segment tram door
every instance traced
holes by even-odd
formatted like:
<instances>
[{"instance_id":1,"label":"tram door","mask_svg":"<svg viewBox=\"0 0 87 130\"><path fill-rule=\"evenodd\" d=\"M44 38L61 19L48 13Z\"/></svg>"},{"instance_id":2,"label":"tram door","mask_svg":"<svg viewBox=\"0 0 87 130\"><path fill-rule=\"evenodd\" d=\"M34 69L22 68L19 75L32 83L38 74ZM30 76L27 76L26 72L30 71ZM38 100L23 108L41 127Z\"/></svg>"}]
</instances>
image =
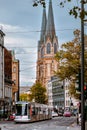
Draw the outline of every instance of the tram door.
<instances>
[{"instance_id":1,"label":"tram door","mask_svg":"<svg viewBox=\"0 0 87 130\"><path fill-rule=\"evenodd\" d=\"M32 116L32 109L31 104L28 104L28 118L30 119Z\"/></svg>"}]
</instances>

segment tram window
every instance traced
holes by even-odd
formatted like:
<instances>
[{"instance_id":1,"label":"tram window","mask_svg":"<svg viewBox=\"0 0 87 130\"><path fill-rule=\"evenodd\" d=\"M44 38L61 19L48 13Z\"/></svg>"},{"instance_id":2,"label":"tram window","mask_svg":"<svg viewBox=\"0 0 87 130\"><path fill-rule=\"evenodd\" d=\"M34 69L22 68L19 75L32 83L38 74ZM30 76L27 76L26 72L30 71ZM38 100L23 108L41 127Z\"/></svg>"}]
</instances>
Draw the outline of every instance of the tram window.
<instances>
[{"instance_id":1,"label":"tram window","mask_svg":"<svg viewBox=\"0 0 87 130\"><path fill-rule=\"evenodd\" d=\"M18 104L16 106L16 115L22 115L22 106Z\"/></svg>"},{"instance_id":2,"label":"tram window","mask_svg":"<svg viewBox=\"0 0 87 130\"><path fill-rule=\"evenodd\" d=\"M47 113L46 112L45 108L43 111L43 114Z\"/></svg>"},{"instance_id":3,"label":"tram window","mask_svg":"<svg viewBox=\"0 0 87 130\"><path fill-rule=\"evenodd\" d=\"M28 108L30 112L31 107L30 104L28 107Z\"/></svg>"},{"instance_id":4,"label":"tram window","mask_svg":"<svg viewBox=\"0 0 87 130\"><path fill-rule=\"evenodd\" d=\"M25 104L17 104L16 107L16 115L27 115L27 104L23 105Z\"/></svg>"},{"instance_id":5,"label":"tram window","mask_svg":"<svg viewBox=\"0 0 87 130\"><path fill-rule=\"evenodd\" d=\"M35 115L35 107L32 107L32 115Z\"/></svg>"},{"instance_id":6,"label":"tram window","mask_svg":"<svg viewBox=\"0 0 87 130\"><path fill-rule=\"evenodd\" d=\"M38 107L36 107L35 109L35 113L37 116L38 112Z\"/></svg>"},{"instance_id":7,"label":"tram window","mask_svg":"<svg viewBox=\"0 0 87 130\"><path fill-rule=\"evenodd\" d=\"M27 115L27 105L26 103L24 110L24 115Z\"/></svg>"},{"instance_id":8,"label":"tram window","mask_svg":"<svg viewBox=\"0 0 87 130\"><path fill-rule=\"evenodd\" d=\"M39 111L41 111L41 107L39 107Z\"/></svg>"}]
</instances>

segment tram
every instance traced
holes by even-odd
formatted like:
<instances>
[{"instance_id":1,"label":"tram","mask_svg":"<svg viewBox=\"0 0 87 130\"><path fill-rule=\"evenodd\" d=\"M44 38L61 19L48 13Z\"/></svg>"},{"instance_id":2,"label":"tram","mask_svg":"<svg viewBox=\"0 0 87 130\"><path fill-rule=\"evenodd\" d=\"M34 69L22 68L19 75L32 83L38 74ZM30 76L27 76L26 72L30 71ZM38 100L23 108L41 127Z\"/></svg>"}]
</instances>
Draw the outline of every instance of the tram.
<instances>
[{"instance_id":1,"label":"tram","mask_svg":"<svg viewBox=\"0 0 87 130\"><path fill-rule=\"evenodd\" d=\"M41 104L33 102L29 102L17 101L15 105L16 109L15 120L14 118L15 123L20 122L32 122L44 120L53 118L52 117L52 109L48 106L44 104Z\"/></svg>"}]
</instances>

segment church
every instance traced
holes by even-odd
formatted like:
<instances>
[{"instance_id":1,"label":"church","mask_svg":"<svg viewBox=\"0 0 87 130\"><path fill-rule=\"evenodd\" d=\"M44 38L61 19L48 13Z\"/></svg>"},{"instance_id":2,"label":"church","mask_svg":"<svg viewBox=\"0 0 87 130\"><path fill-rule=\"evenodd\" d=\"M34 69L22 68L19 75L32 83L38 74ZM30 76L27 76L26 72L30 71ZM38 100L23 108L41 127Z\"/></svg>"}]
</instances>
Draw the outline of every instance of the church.
<instances>
[{"instance_id":1,"label":"church","mask_svg":"<svg viewBox=\"0 0 87 130\"><path fill-rule=\"evenodd\" d=\"M52 78L51 77L55 75L54 71L57 71L58 67L58 63L55 59L55 54L57 53L58 49L58 39L56 35L54 20L53 11L52 4L52 0L49 0L49 5L48 14L48 18L46 15L46 8L43 8L42 23L41 27L40 40L38 42L38 50L37 65L37 70L36 75L37 81L42 83L43 86L47 87L47 85L48 81Z\"/></svg>"}]
</instances>

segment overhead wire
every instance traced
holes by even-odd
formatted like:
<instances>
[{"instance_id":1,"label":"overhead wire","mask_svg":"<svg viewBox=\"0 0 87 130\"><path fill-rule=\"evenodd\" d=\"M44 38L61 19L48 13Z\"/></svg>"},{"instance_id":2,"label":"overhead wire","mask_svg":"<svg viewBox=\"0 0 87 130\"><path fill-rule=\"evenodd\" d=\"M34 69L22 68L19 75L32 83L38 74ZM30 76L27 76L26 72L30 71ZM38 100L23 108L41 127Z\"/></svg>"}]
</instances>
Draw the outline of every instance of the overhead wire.
<instances>
[{"instance_id":1,"label":"overhead wire","mask_svg":"<svg viewBox=\"0 0 87 130\"><path fill-rule=\"evenodd\" d=\"M19 71L19 72L27 70L28 69L30 69L37 66L30 66L30 67L20 70Z\"/></svg>"},{"instance_id":2,"label":"overhead wire","mask_svg":"<svg viewBox=\"0 0 87 130\"><path fill-rule=\"evenodd\" d=\"M29 49L34 48L39 47L37 46L31 47L27 46L8 46L6 47L13 48L31 48ZM19 43L22 44L24 43ZM15 43L14 42L14 44L15 44ZM6 43L6 45L7 45L7 44ZM8 43L8 45L9 45L9 44Z\"/></svg>"},{"instance_id":3,"label":"overhead wire","mask_svg":"<svg viewBox=\"0 0 87 130\"><path fill-rule=\"evenodd\" d=\"M6 31L6 33L26 33L37 32L35 33L39 32L43 32L45 30L38 30L36 31L15 31L17 32L9 31L11 32ZM71 28L69 29L59 29L61 30L57 29L54 31L70 31L71 29L71 31L76 29L78 28ZM52 31L52 30L51 29L51 31Z\"/></svg>"},{"instance_id":4,"label":"overhead wire","mask_svg":"<svg viewBox=\"0 0 87 130\"><path fill-rule=\"evenodd\" d=\"M24 53L14 53L18 55L19 54L30 54L31 52L28 52ZM33 53L37 54L37 52L32 52Z\"/></svg>"}]
</instances>

